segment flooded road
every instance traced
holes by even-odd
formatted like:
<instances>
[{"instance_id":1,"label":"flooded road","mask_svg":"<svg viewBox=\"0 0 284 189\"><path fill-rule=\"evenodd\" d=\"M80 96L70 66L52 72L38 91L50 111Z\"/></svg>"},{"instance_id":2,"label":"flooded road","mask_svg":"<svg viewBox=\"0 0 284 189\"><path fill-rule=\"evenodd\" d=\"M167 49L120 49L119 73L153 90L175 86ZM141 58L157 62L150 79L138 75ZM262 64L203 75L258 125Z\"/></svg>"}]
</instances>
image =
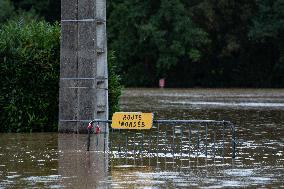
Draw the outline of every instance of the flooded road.
<instances>
[{"instance_id":1,"label":"flooded road","mask_svg":"<svg viewBox=\"0 0 284 189\"><path fill-rule=\"evenodd\" d=\"M207 158L193 158L188 162L188 158L180 159L175 158L174 163L170 164L172 159L163 158L163 154L157 158L148 158L133 162L133 158L116 157L99 152L86 152L86 135L69 135L53 133L15 134L0 134L0 188L129 188L223 188L234 187L261 188L284 187L284 90L261 89L136 89L126 89L121 98L121 111L132 111L155 112L155 119L202 119L229 120L235 124L237 131L237 156L234 162L228 155L223 162L218 159ZM118 133L118 137L112 138L112 145L122 143ZM134 140L133 135L129 137L129 141ZM161 142L159 149L164 149ZM229 141L226 147L230 147ZM148 141L148 145L152 143Z\"/></svg>"}]
</instances>

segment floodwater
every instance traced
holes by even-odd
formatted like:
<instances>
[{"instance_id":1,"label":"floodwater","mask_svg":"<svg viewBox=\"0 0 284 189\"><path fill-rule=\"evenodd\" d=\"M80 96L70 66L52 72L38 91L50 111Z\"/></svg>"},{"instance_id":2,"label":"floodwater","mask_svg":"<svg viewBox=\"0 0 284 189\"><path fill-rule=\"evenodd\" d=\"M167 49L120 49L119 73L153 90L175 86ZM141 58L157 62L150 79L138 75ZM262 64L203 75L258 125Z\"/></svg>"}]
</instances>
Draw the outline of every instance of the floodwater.
<instances>
[{"instance_id":1,"label":"floodwater","mask_svg":"<svg viewBox=\"0 0 284 189\"><path fill-rule=\"evenodd\" d=\"M260 188L284 188L284 89L126 89L121 98L121 110L126 111L133 111L154 112L155 119L194 119L229 120L235 124L237 135L237 152L234 161L231 157L230 132L226 133L225 152L224 158L212 156L213 146L208 142L208 157L204 157L204 151L200 151L200 155L192 154L188 156L189 146L184 144L192 141L185 137L179 137L187 134L187 129L181 130L182 127L176 127L174 132L161 128L161 134L156 147L156 141L148 140L147 133L140 132L127 135L129 151L133 151L134 144L141 148L138 141L145 134L145 143L151 149L157 147L157 155L150 154L146 147L139 156L134 153L124 153L125 149L111 148L114 152L109 155L106 153L94 151L86 152L86 135L69 135L53 133L13 134L0 134L0 188L147 188L227 188L231 187ZM114 133L110 145L118 147L125 139L121 133ZM168 139L181 139L185 140L178 143L166 144ZM171 146L181 150L167 154L167 148L171 152ZM207 138L212 142L213 134L209 129L212 136ZM193 136L198 132L192 130ZM96 146L94 137L92 145ZM152 139L157 136L154 132ZM191 142L197 142L196 138Z\"/></svg>"}]
</instances>

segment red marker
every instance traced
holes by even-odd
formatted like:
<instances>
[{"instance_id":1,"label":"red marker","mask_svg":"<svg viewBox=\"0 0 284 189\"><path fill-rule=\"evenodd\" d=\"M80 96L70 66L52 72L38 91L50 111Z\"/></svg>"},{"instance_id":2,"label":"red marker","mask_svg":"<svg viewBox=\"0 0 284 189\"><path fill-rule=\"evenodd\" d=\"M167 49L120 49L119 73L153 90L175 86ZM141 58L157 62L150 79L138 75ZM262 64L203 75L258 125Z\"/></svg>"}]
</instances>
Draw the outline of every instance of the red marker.
<instances>
[{"instance_id":1,"label":"red marker","mask_svg":"<svg viewBox=\"0 0 284 189\"><path fill-rule=\"evenodd\" d=\"M93 127L92 123L90 122L87 128L88 129L92 129Z\"/></svg>"},{"instance_id":2,"label":"red marker","mask_svg":"<svg viewBox=\"0 0 284 189\"><path fill-rule=\"evenodd\" d=\"M95 134L99 134L100 132L100 128L98 124L95 129Z\"/></svg>"}]
</instances>

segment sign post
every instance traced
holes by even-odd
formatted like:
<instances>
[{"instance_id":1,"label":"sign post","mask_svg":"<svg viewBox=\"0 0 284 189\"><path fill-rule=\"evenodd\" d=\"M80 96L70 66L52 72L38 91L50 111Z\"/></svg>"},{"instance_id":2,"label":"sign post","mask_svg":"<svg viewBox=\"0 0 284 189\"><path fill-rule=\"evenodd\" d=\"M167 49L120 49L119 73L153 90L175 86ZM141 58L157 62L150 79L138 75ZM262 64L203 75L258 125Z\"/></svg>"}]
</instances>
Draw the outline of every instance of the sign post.
<instances>
[{"instance_id":1,"label":"sign post","mask_svg":"<svg viewBox=\"0 0 284 189\"><path fill-rule=\"evenodd\" d=\"M153 113L132 112L131 112L116 112L115 114L114 112L112 119L112 123L111 127L114 129L123 129L142 130L151 129L153 125L153 117L154 117Z\"/></svg>"}]
</instances>

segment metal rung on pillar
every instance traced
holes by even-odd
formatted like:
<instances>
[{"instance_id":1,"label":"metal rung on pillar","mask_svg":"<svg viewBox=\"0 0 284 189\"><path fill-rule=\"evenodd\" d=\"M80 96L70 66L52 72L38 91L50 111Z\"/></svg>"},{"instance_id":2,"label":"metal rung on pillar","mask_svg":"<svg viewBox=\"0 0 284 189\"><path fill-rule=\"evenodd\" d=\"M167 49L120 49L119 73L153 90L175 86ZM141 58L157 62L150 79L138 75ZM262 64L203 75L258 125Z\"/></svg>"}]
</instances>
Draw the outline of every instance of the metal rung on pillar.
<instances>
[{"instance_id":1,"label":"metal rung on pillar","mask_svg":"<svg viewBox=\"0 0 284 189\"><path fill-rule=\"evenodd\" d=\"M98 54L101 54L105 52L103 49L104 48L97 48L96 51Z\"/></svg>"},{"instance_id":2,"label":"metal rung on pillar","mask_svg":"<svg viewBox=\"0 0 284 189\"><path fill-rule=\"evenodd\" d=\"M105 112L106 108L105 106L99 105L97 107L97 112Z\"/></svg>"},{"instance_id":3,"label":"metal rung on pillar","mask_svg":"<svg viewBox=\"0 0 284 189\"><path fill-rule=\"evenodd\" d=\"M105 20L101 18L96 18L96 22L99 26L100 25L105 23Z\"/></svg>"}]
</instances>

